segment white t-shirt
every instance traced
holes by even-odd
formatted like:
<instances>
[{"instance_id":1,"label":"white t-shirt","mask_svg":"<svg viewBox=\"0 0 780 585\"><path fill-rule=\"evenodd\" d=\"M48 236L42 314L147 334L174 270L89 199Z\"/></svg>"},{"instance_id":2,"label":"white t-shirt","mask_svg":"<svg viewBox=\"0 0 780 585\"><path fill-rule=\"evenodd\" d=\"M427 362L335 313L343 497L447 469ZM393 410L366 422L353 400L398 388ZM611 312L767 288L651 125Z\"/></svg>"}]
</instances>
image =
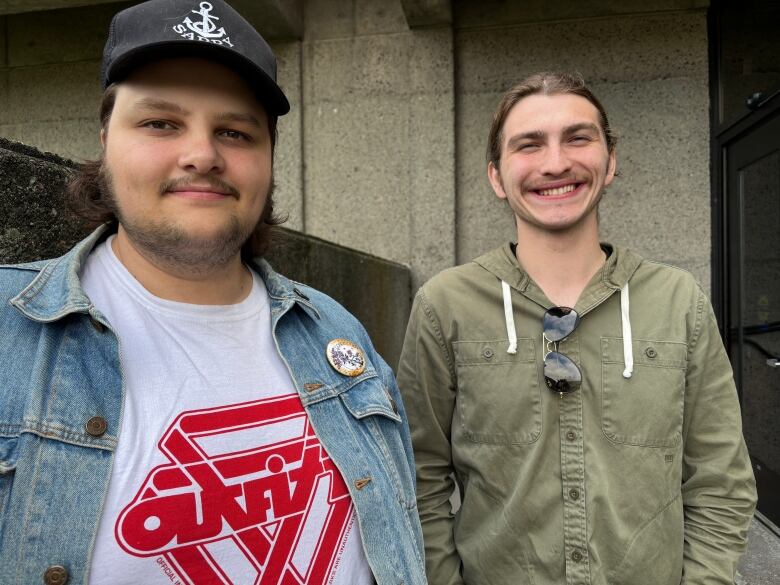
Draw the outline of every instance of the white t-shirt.
<instances>
[{"instance_id":1,"label":"white t-shirt","mask_svg":"<svg viewBox=\"0 0 780 585\"><path fill-rule=\"evenodd\" d=\"M118 335L125 390L120 437L92 560L89 584L196 584L200 583L350 585L374 582L363 551L360 533L345 482L316 437L272 337L269 301L263 282L255 273L251 294L239 304L222 306L194 305L163 300L149 293L116 258L108 239L90 254L81 275L85 291Z\"/></svg>"}]
</instances>

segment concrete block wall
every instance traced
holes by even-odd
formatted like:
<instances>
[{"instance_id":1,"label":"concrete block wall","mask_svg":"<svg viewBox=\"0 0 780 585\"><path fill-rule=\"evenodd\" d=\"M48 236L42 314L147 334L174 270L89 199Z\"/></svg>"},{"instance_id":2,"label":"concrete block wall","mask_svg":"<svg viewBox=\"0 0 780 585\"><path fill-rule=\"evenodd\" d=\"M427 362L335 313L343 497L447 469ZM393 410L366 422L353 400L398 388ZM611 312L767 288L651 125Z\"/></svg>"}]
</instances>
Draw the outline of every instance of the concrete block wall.
<instances>
[{"instance_id":1,"label":"concrete block wall","mask_svg":"<svg viewBox=\"0 0 780 585\"><path fill-rule=\"evenodd\" d=\"M0 18L0 58L0 136L49 150L70 158L79 159L95 156L99 150L97 113L101 91L99 82L100 60L110 19L117 10L132 3L125 2L97 6L6 15Z\"/></svg>"},{"instance_id":2,"label":"concrete block wall","mask_svg":"<svg viewBox=\"0 0 780 585\"><path fill-rule=\"evenodd\" d=\"M648 256L689 268L708 289L710 278L709 102L705 0L504 2L453 0L451 22L411 29L407 12L410 0L304 0L302 39L270 39L279 59L279 80L291 99L292 111L280 121L275 174L279 210L288 213L291 228L411 266L414 288L441 269L467 261L513 236L513 217L491 192L485 176L484 148L490 117L502 91L524 75L542 69L576 69L583 73L601 96L621 137L617 152L622 177L613 184L602 207L603 237L629 246ZM98 63L110 17L125 1L87 7L0 16L0 135L77 159L97 156Z\"/></svg>"}]
</instances>

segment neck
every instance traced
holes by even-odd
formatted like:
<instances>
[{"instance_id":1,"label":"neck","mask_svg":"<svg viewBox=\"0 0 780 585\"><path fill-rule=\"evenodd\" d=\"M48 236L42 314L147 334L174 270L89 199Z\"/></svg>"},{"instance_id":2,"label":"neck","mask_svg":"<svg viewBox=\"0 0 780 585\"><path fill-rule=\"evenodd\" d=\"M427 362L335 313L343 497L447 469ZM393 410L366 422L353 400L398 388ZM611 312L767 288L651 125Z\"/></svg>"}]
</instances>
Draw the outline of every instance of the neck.
<instances>
[{"instance_id":1,"label":"neck","mask_svg":"<svg viewBox=\"0 0 780 585\"><path fill-rule=\"evenodd\" d=\"M516 253L520 265L555 305L574 307L582 292L594 275L604 263L606 256L599 244L598 225L594 214L583 223L573 229L552 232L518 221L517 229L518 243Z\"/></svg>"},{"instance_id":2,"label":"neck","mask_svg":"<svg viewBox=\"0 0 780 585\"><path fill-rule=\"evenodd\" d=\"M215 267L209 266L200 270L191 266L184 267L173 265L153 256L136 246L130 239L120 225L118 232L112 243L112 249L119 260L132 275L152 294L163 299L191 304L210 305L225 305L238 303L247 297L251 289L252 281L251 274L241 261L240 254L236 254L228 263Z\"/></svg>"}]
</instances>

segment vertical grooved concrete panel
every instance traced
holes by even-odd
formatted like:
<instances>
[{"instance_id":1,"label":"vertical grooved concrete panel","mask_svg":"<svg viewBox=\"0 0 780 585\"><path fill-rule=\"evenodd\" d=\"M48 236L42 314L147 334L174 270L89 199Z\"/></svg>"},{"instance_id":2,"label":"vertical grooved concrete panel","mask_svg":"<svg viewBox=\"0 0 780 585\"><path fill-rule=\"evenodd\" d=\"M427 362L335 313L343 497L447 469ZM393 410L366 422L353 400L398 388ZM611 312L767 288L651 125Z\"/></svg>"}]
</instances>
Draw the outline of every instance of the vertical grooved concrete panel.
<instances>
[{"instance_id":1,"label":"vertical grooved concrete panel","mask_svg":"<svg viewBox=\"0 0 780 585\"><path fill-rule=\"evenodd\" d=\"M307 40L304 45L305 226L308 233L399 262L412 262L413 287L454 262L454 112L452 31L448 28L337 38ZM355 30L368 30L365 19L375 22L386 9L403 18L401 4L364 0L357 3L355 14L372 16L355 19ZM310 11L322 3L317 1L307 4L306 22L310 22Z\"/></svg>"},{"instance_id":2,"label":"vertical grooved concrete panel","mask_svg":"<svg viewBox=\"0 0 780 585\"><path fill-rule=\"evenodd\" d=\"M277 80L290 102L290 112L278 119L278 137L274 158L275 199L277 212L288 217L286 225L289 229L303 230L303 199L302 170L303 166L302 123L301 52L301 42L276 42L272 46L277 58Z\"/></svg>"},{"instance_id":3,"label":"vertical grooved concrete panel","mask_svg":"<svg viewBox=\"0 0 780 585\"><path fill-rule=\"evenodd\" d=\"M708 289L710 253L709 108L706 14L703 10L639 16L619 16L565 23L561 22L461 30L456 35L456 92L457 100L458 262L465 262L514 235L513 216L491 190L486 177L485 150L490 119L503 91L530 73L547 70L580 71L603 102L618 136L618 168L623 175L612 184L601 207L602 235L647 256L689 268Z\"/></svg>"}]
</instances>

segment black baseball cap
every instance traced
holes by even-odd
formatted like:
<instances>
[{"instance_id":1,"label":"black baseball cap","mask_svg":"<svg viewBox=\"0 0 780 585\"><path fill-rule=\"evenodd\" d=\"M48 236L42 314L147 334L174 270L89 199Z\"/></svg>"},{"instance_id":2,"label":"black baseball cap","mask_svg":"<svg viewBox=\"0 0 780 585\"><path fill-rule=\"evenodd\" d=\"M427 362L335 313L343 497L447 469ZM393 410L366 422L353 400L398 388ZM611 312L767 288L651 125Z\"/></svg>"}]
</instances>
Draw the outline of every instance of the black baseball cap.
<instances>
[{"instance_id":1,"label":"black baseball cap","mask_svg":"<svg viewBox=\"0 0 780 585\"><path fill-rule=\"evenodd\" d=\"M279 116L287 113L290 108L287 98L276 82L276 59L270 47L252 25L223 0L150 0L118 12L112 20L103 55L101 78L103 89L112 83L121 81L139 66L157 60L178 57L198 57L220 62L238 74L250 85L269 114Z\"/></svg>"}]
</instances>

